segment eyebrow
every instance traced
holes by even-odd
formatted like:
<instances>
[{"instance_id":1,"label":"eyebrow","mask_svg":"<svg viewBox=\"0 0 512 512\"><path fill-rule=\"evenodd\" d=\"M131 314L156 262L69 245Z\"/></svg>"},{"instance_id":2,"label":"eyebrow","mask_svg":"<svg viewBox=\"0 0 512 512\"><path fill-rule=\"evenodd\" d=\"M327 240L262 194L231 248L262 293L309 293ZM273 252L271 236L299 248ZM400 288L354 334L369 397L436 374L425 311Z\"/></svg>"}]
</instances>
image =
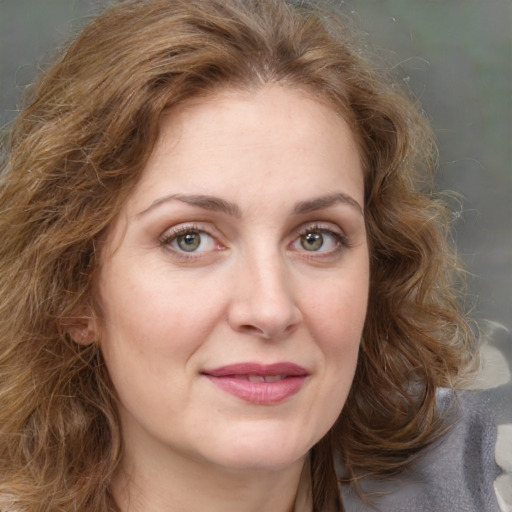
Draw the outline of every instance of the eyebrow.
<instances>
[{"instance_id":1,"label":"eyebrow","mask_svg":"<svg viewBox=\"0 0 512 512\"><path fill-rule=\"evenodd\" d=\"M241 217L241 212L238 206L230 202L214 196L206 195L193 195L173 194L158 199L151 203L149 207L137 214L137 217L141 216L145 214L164 203L171 201L178 201L207 210L219 212L238 218Z\"/></svg>"},{"instance_id":2,"label":"eyebrow","mask_svg":"<svg viewBox=\"0 0 512 512\"><path fill-rule=\"evenodd\" d=\"M349 195L342 193L336 193L300 202L294 207L294 214L300 215L324 209L339 203L347 205L355 209L360 214L364 217L364 211L362 206L353 198Z\"/></svg>"},{"instance_id":3,"label":"eyebrow","mask_svg":"<svg viewBox=\"0 0 512 512\"><path fill-rule=\"evenodd\" d=\"M237 218L241 218L241 210L236 204L214 196L206 195L194 195L172 194L158 199L152 202L150 206L137 214L136 217L144 215L162 204L172 201L178 201L207 210L223 213ZM295 206L293 212L296 215L303 215L312 212L324 209L339 203L347 205L356 210L360 214L364 216L364 211L360 204L349 195L342 193L329 194L331 195L321 196L310 200L298 202Z\"/></svg>"}]
</instances>

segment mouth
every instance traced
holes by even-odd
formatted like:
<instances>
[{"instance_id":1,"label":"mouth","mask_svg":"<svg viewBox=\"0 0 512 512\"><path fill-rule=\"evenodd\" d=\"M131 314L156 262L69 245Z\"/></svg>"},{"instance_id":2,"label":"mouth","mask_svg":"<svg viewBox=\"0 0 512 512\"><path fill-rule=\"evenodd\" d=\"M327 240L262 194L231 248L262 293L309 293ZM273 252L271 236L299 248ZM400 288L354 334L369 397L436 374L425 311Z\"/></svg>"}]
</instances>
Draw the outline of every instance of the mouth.
<instances>
[{"instance_id":1,"label":"mouth","mask_svg":"<svg viewBox=\"0 0 512 512\"><path fill-rule=\"evenodd\" d=\"M260 405L269 405L281 403L299 392L302 388L309 373L302 367L293 363L286 362L267 365L249 362L224 366L204 371L200 373L208 378L217 388L243 401Z\"/></svg>"},{"instance_id":2,"label":"mouth","mask_svg":"<svg viewBox=\"0 0 512 512\"><path fill-rule=\"evenodd\" d=\"M287 375L264 375L266 376L260 375L235 375L231 377L238 379L245 380L252 382L277 382L284 379L288 377Z\"/></svg>"}]
</instances>

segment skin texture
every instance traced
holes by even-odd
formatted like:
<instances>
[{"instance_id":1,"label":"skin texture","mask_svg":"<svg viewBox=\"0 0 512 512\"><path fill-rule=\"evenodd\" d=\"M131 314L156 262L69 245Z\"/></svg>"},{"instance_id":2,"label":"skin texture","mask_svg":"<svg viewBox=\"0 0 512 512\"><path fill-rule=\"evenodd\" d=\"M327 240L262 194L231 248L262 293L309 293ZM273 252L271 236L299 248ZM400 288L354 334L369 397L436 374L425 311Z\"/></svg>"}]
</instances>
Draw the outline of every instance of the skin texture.
<instances>
[{"instance_id":1,"label":"skin texture","mask_svg":"<svg viewBox=\"0 0 512 512\"><path fill-rule=\"evenodd\" d=\"M198 510L291 510L306 452L327 432L341 412L354 375L367 305L369 261L363 212L363 176L358 152L347 124L332 110L304 92L273 84L249 93L224 91L182 106L162 117L160 139L137 187L107 234L97 286L103 316L90 322L81 340L98 339L119 399L125 451L122 469L114 480L113 494L123 511ZM250 403L221 389L202 373L206 370L245 361L266 364L289 361L305 369L308 375L297 393L274 404Z\"/></svg>"}]
</instances>

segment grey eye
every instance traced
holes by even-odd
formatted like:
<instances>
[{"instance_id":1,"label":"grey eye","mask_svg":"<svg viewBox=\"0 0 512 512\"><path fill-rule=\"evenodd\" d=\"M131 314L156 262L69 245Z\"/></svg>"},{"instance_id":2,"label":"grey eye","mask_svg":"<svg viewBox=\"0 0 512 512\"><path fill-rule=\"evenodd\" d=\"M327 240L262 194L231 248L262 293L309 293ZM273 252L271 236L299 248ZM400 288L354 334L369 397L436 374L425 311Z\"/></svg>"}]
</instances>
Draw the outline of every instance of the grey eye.
<instances>
[{"instance_id":1,"label":"grey eye","mask_svg":"<svg viewBox=\"0 0 512 512\"><path fill-rule=\"evenodd\" d=\"M303 230L290 246L297 251L304 251L308 253L317 253L322 256L330 254L334 254L337 250L346 245L344 235L338 233L330 229L324 228L318 228L314 226L311 226Z\"/></svg>"},{"instance_id":2,"label":"grey eye","mask_svg":"<svg viewBox=\"0 0 512 512\"><path fill-rule=\"evenodd\" d=\"M201 237L200 233L195 232L191 232L180 236L176 237L176 243L179 248L180 249L187 252L191 252L196 251L199 247L201 243Z\"/></svg>"},{"instance_id":3,"label":"grey eye","mask_svg":"<svg viewBox=\"0 0 512 512\"><path fill-rule=\"evenodd\" d=\"M304 234L300 238L300 243L303 249L307 251L317 251L322 248L324 242L324 238L322 233L316 232L309 232Z\"/></svg>"},{"instance_id":4,"label":"grey eye","mask_svg":"<svg viewBox=\"0 0 512 512\"><path fill-rule=\"evenodd\" d=\"M216 244L215 239L210 235L205 232L191 229L187 229L173 235L170 235L165 243L171 246L175 251L191 253L195 252L200 253L207 252L215 250Z\"/></svg>"}]
</instances>

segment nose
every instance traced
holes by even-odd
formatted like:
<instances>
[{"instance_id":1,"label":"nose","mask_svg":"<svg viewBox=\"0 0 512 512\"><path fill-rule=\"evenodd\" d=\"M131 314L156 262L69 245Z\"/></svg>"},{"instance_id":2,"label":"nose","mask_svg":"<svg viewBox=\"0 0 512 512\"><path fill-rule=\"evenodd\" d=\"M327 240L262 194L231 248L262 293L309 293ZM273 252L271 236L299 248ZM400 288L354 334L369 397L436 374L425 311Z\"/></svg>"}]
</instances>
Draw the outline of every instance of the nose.
<instances>
[{"instance_id":1,"label":"nose","mask_svg":"<svg viewBox=\"0 0 512 512\"><path fill-rule=\"evenodd\" d=\"M297 302L289 274L286 265L278 255L269 255L268 257L252 258L240 265L237 273L233 276L232 289L234 290L228 312L228 322L235 331L253 335L270 340L279 340L291 334L300 324L302 320L302 314Z\"/></svg>"}]
</instances>

